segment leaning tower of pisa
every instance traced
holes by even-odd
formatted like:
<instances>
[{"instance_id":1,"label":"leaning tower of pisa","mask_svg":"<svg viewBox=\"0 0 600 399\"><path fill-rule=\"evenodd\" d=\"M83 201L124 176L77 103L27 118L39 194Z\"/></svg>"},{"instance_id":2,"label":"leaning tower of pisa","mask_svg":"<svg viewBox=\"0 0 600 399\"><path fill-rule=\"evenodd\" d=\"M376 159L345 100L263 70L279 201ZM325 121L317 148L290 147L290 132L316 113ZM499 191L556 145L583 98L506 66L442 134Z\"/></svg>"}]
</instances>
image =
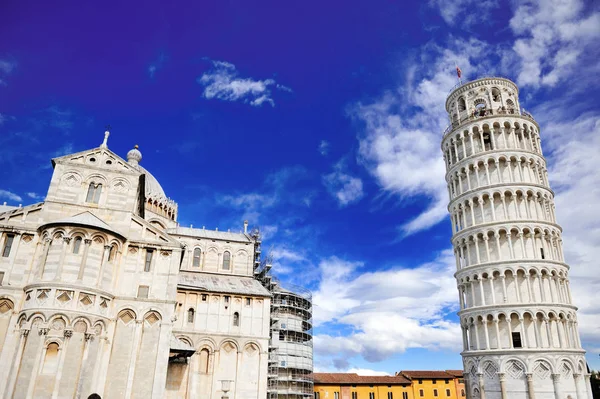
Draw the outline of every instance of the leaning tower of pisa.
<instances>
[{"instance_id":1,"label":"leaning tower of pisa","mask_svg":"<svg viewBox=\"0 0 600 399\"><path fill-rule=\"evenodd\" d=\"M576 307L572 302L569 284L569 267L564 261L560 226L556 223L553 192L549 186L546 162L542 152L539 126L532 116L520 108L517 85L505 78L485 77L459 85L447 96L446 107L451 123L444 133L442 148L447 169L446 178L450 198L449 207L453 234L452 241L456 258L456 274L460 303L460 320L463 338L463 360L468 393L471 398L534 399L592 399L590 380L578 331Z\"/></svg>"}]
</instances>

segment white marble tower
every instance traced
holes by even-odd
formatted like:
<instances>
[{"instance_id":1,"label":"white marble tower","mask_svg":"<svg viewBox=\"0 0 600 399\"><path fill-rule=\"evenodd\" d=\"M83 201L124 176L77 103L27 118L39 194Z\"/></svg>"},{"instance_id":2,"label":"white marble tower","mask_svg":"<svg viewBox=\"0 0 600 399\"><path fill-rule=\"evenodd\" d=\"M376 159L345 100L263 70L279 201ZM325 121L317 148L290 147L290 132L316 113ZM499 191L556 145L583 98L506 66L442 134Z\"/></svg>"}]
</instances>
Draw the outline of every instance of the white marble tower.
<instances>
[{"instance_id":1,"label":"white marble tower","mask_svg":"<svg viewBox=\"0 0 600 399\"><path fill-rule=\"evenodd\" d=\"M463 336L463 360L468 393L471 398L534 399L591 399L592 395L584 355L578 332L576 308L572 302L568 278L569 268L563 257L562 230L555 218L554 195L549 185L546 162L542 153L539 126L532 116L520 109L517 85L504 78L486 77L458 85L448 96L446 106L451 122L443 137L442 148L447 170L446 178L450 200L448 208L451 216L457 270L456 274L461 308L459 313Z\"/></svg>"}]
</instances>

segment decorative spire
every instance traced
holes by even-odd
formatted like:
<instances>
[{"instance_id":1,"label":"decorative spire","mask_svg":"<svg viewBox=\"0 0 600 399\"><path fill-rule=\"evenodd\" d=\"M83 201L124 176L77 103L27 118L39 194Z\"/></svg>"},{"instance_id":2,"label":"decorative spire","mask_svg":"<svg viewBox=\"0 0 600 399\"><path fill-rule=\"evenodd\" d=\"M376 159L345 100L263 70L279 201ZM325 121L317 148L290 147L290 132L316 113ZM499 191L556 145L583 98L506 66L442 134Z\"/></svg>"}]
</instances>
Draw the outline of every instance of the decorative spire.
<instances>
[{"instance_id":1,"label":"decorative spire","mask_svg":"<svg viewBox=\"0 0 600 399\"><path fill-rule=\"evenodd\" d=\"M134 148L127 153L127 160L129 164L134 165L138 165L142 158L142 153L138 150L139 146L135 144Z\"/></svg>"},{"instance_id":2,"label":"decorative spire","mask_svg":"<svg viewBox=\"0 0 600 399\"><path fill-rule=\"evenodd\" d=\"M105 129L104 138L103 142L100 147L103 148L107 148L107 144L108 138L110 134L110 125L107 125Z\"/></svg>"}]
</instances>

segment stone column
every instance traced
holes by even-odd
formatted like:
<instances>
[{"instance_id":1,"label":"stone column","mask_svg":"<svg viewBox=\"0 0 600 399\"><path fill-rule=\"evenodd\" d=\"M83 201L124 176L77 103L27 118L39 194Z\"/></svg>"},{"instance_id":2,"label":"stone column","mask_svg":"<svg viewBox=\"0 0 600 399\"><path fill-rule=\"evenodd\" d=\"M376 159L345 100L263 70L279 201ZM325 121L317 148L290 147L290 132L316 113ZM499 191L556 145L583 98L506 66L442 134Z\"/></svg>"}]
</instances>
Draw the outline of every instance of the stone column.
<instances>
[{"instance_id":1,"label":"stone column","mask_svg":"<svg viewBox=\"0 0 600 399\"><path fill-rule=\"evenodd\" d=\"M98 287L100 287L102 283L105 265L107 263L111 247L110 245L105 245L103 255L101 259L101 263L100 265L98 279L96 285Z\"/></svg>"},{"instance_id":2,"label":"stone column","mask_svg":"<svg viewBox=\"0 0 600 399\"><path fill-rule=\"evenodd\" d=\"M504 303L508 302L507 295L505 275L504 274L500 275L500 276L502 283L503 297L503 301Z\"/></svg>"},{"instance_id":3,"label":"stone column","mask_svg":"<svg viewBox=\"0 0 600 399\"><path fill-rule=\"evenodd\" d=\"M37 355L36 356L37 358L34 364L29 383L27 390L27 398L32 398L34 393L35 385L40 367L44 366L43 365L44 357L44 350L45 338L49 332L49 328L45 327L41 327L37 330L39 335L44 336L40 340L38 348L36 351Z\"/></svg>"},{"instance_id":4,"label":"stone column","mask_svg":"<svg viewBox=\"0 0 600 399\"><path fill-rule=\"evenodd\" d=\"M497 343L497 349L502 349L502 344L501 337L499 329L499 320L497 317L493 319L493 321L495 326L495 330Z\"/></svg>"},{"instance_id":5,"label":"stone column","mask_svg":"<svg viewBox=\"0 0 600 399\"><path fill-rule=\"evenodd\" d=\"M499 379L501 392L501 399L508 399L506 389L505 373L497 373Z\"/></svg>"},{"instance_id":6,"label":"stone column","mask_svg":"<svg viewBox=\"0 0 600 399\"><path fill-rule=\"evenodd\" d=\"M485 349L488 350L490 349L489 330L488 332L487 322L487 318L483 319L482 317L482 324L484 328L485 342Z\"/></svg>"},{"instance_id":7,"label":"stone column","mask_svg":"<svg viewBox=\"0 0 600 399\"><path fill-rule=\"evenodd\" d=\"M88 256L90 246L93 240L89 239L84 239L84 250L78 274L77 280L80 281L83 279L84 273L85 268Z\"/></svg>"},{"instance_id":8,"label":"stone column","mask_svg":"<svg viewBox=\"0 0 600 399\"><path fill-rule=\"evenodd\" d=\"M492 300L492 304L496 304L495 290L494 283L494 276L492 275L493 276L489 277L491 293Z\"/></svg>"},{"instance_id":9,"label":"stone column","mask_svg":"<svg viewBox=\"0 0 600 399\"><path fill-rule=\"evenodd\" d=\"M590 374L584 374L585 386L587 393L587 399L593 399L591 385L590 378L591 378Z\"/></svg>"},{"instance_id":10,"label":"stone column","mask_svg":"<svg viewBox=\"0 0 600 399\"><path fill-rule=\"evenodd\" d=\"M490 255L489 242L489 238L486 233L483 237L483 239L486 251L486 260L487 262L491 262Z\"/></svg>"},{"instance_id":11,"label":"stone column","mask_svg":"<svg viewBox=\"0 0 600 399\"><path fill-rule=\"evenodd\" d=\"M479 264L481 263L481 259L479 255L479 238L476 236L473 237L473 241L475 244L475 256L477 259L477 264Z\"/></svg>"},{"instance_id":12,"label":"stone column","mask_svg":"<svg viewBox=\"0 0 600 399\"><path fill-rule=\"evenodd\" d=\"M57 281L61 279L62 275L63 266L66 255L66 251L71 239L70 237L64 237L63 235L62 239L63 239L60 257L59 262L54 280Z\"/></svg>"},{"instance_id":13,"label":"stone column","mask_svg":"<svg viewBox=\"0 0 600 399\"><path fill-rule=\"evenodd\" d=\"M22 328L20 331L20 337L17 352L15 358L13 359L12 366L8 373L8 380L5 392L7 398L12 398L14 393L14 386L17 379L23 353L27 340L28 335L30 330L26 328Z\"/></svg>"},{"instance_id":14,"label":"stone column","mask_svg":"<svg viewBox=\"0 0 600 399\"><path fill-rule=\"evenodd\" d=\"M477 325L478 321L476 319L473 323L474 328L475 332L475 338L476 350L480 350L481 348L479 337L478 329Z\"/></svg>"},{"instance_id":15,"label":"stone column","mask_svg":"<svg viewBox=\"0 0 600 399\"><path fill-rule=\"evenodd\" d=\"M553 373L551 376L553 382L555 399L562 399L562 396L560 386L560 374Z\"/></svg>"},{"instance_id":16,"label":"stone column","mask_svg":"<svg viewBox=\"0 0 600 399\"><path fill-rule=\"evenodd\" d=\"M45 248L44 246L44 251L42 256L41 261L39 268L39 278L42 279L43 277L45 267L48 254L50 247L52 244L52 239L50 238L46 238L44 242Z\"/></svg>"},{"instance_id":17,"label":"stone column","mask_svg":"<svg viewBox=\"0 0 600 399\"><path fill-rule=\"evenodd\" d=\"M485 391L485 387L483 375L482 373L477 373L480 391L480 397L481 399L485 399L486 396Z\"/></svg>"},{"instance_id":18,"label":"stone column","mask_svg":"<svg viewBox=\"0 0 600 399\"><path fill-rule=\"evenodd\" d=\"M94 338L94 333L85 333L84 349L82 357L81 365L79 371L76 382L76 386L75 399L79 399L81 396L81 391L83 387L83 380L82 375L87 373L87 359L89 355L89 351L90 343Z\"/></svg>"},{"instance_id":19,"label":"stone column","mask_svg":"<svg viewBox=\"0 0 600 399\"><path fill-rule=\"evenodd\" d=\"M135 325L134 338L132 343L128 376L127 381L125 398L130 398L131 396L136 365L140 346L144 320L135 320Z\"/></svg>"},{"instance_id":20,"label":"stone column","mask_svg":"<svg viewBox=\"0 0 600 399\"><path fill-rule=\"evenodd\" d=\"M55 378L54 387L52 395L52 399L58 399L59 389L61 379L64 367L64 362L68 346L74 330L69 329L65 329L63 333L64 339L63 345L59 346L59 354L58 369Z\"/></svg>"},{"instance_id":21,"label":"stone column","mask_svg":"<svg viewBox=\"0 0 600 399\"><path fill-rule=\"evenodd\" d=\"M529 399L535 399L535 393L533 379L533 374L531 373L526 373L527 383L528 395L529 393Z\"/></svg>"}]
</instances>

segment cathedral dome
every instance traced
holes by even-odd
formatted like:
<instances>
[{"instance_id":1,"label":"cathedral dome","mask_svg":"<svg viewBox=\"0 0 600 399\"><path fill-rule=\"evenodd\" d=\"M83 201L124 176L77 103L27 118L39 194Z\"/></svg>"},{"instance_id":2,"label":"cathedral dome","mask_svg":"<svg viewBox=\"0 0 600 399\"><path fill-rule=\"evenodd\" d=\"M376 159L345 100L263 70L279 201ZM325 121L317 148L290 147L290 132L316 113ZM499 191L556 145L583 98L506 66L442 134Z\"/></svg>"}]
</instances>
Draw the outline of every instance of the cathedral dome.
<instances>
[{"instance_id":1,"label":"cathedral dome","mask_svg":"<svg viewBox=\"0 0 600 399\"><path fill-rule=\"evenodd\" d=\"M162 187L155 177L148 171L140 165L136 165L136 167L140 172L144 173L146 177L145 180L145 196L152 198L167 198L164 191Z\"/></svg>"},{"instance_id":2,"label":"cathedral dome","mask_svg":"<svg viewBox=\"0 0 600 399\"><path fill-rule=\"evenodd\" d=\"M140 165L139 164L142 158L142 155L137 144L134 148L127 153L127 162L131 165L146 176L145 181L145 196L150 198L159 199L168 199L162 187L154 176L147 170Z\"/></svg>"}]
</instances>

